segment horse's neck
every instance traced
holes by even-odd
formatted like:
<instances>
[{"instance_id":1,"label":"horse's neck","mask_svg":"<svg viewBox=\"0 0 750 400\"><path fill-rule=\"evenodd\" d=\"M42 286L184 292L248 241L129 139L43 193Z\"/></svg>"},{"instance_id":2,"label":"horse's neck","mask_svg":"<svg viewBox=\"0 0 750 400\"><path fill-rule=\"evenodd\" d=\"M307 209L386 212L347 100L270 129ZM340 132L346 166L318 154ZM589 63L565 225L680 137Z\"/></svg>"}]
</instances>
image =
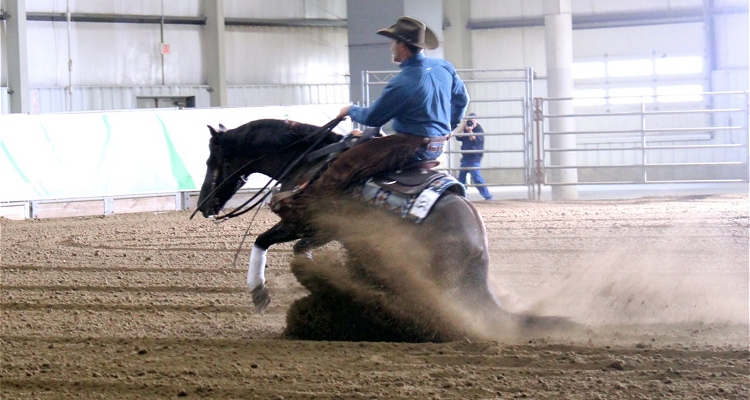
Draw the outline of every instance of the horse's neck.
<instances>
[{"instance_id":1,"label":"horse's neck","mask_svg":"<svg viewBox=\"0 0 750 400\"><path fill-rule=\"evenodd\" d=\"M300 183L309 174L305 173L316 163L309 163L304 158L300 159L301 155L309 150L315 150L338 140L337 135L330 132L325 132L326 137L321 140L315 145L316 149L309 149L313 144L309 139L304 143L299 143L290 147L277 143L265 146L257 141L255 147L260 150L259 162L254 165L254 172L258 172L263 174L283 183L292 182ZM304 133L299 133L300 139L315 131ZM283 125L282 129L290 129L287 125ZM289 168L292 163L297 163L291 169ZM309 125L308 129L317 128ZM280 134L278 131L273 134Z\"/></svg>"},{"instance_id":2,"label":"horse's neck","mask_svg":"<svg viewBox=\"0 0 750 400\"><path fill-rule=\"evenodd\" d=\"M304 175L305 171L310 168L310 164L303 158L299 158L304 150L297 149L296 151L281 152L275 151L268 152L265 158L268 162L262 162L257 165L256 171L270 177L275 180L279 181L283 184L289 182L296 182L300 180L300 176ZM290 170L290 164L296 162L296 164Z\"/></svg>"}]
</instances>

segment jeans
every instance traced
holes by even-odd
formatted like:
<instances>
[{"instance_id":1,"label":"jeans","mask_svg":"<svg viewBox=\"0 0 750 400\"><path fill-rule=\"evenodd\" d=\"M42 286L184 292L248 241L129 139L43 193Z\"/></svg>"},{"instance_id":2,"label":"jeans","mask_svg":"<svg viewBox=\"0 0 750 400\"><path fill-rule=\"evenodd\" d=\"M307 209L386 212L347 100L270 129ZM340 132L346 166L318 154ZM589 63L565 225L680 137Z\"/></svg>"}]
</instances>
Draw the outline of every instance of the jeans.
<instances>
[{"instance_id":1,"label":"jeans","mask_svg":"<svg viewBox=\"0 0 750 400\"><path fill-rule=\"evenodd\" d=\"M471 176L472 183L482 185L486 183L480 173L480 170L461 170L458 177L459 182L465 185L466 183L466 178L467 174ZM475 168L479 167L481 163L481 159L476 161L467 161L463 157L460 164L461 168ZM492 195L486 186L476 186L479 192L486 200L492 199Z\"/></svg>"},{"instance_id":2,"label":"jeans","mask_svg":"<svg viewBox=\"0 0 750 400\"><path fill-rule=\"evenodd\" d=\"M431 160L435 160L439 158L443 154L443 150L437 151L432 151L425 149L419 148L409 159L409 163L414 162Z\"/></svg>"}]
</instances>

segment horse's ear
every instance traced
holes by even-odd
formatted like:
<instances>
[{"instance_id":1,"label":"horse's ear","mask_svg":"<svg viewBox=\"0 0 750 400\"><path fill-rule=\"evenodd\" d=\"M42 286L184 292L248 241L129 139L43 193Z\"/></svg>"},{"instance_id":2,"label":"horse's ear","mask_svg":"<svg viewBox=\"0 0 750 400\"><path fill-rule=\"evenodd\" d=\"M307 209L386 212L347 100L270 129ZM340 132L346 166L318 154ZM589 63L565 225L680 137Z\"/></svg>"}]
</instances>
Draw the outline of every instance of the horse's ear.
<instances>
[{"instance_id":1,"label":"horse's ear","mask_svg":"<svg viewBox=\"0 0 750 400\"><path fill-rule=\"evenodd\" d=\"M222 132L226 132L227 130L227 129L224 125L220 123L219 126L219 130Z\"/></svg>"},{"instance_id":2,"label":"horse's ear","mask_svg":"<svg viewBox=\"0 0 750 400\"><path fill-rule=\"evenodd\" d=\"M207 126L209 129L211 136L215 138L218 138L219 134L212 126L208 125Z\"/></svg>"}]
</instances>

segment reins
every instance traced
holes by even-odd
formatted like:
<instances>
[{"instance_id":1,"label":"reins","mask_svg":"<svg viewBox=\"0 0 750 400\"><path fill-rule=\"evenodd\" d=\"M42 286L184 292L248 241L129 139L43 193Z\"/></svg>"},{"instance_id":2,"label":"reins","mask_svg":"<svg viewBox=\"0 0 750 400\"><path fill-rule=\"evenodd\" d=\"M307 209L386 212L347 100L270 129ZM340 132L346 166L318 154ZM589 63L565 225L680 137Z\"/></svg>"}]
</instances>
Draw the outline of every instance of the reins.
<instances>
[{"instance_id":1,"label":"reins","mask_svg":"<svg viewBox=\"0 0 750 400\"><path fill-rule=\"evenodd\" d=\"M280 184L294 169L326 136L321 134L329 132L343 120L343 118L335 118L316 130L302 138L283 147L281 151L299 143L320 134L320 136L317 140L288 165L276 179L272 178L256 193L252 197L230 212L214 218L219 221L240 216L257 207L262 203L270 192L268 188L275 179L277 181L276 185ZM244 170L252 164L269 156L268 154L256 158L248 162L231 174L215 187L206 197L202 202L197 205L190 218L192 219L201 207L208 201L212 199L218 190L228 183L236 179L238 174L241 175ZM254 202L249 207L242 209L251 202Z\"/></svg>"}]
</instances>

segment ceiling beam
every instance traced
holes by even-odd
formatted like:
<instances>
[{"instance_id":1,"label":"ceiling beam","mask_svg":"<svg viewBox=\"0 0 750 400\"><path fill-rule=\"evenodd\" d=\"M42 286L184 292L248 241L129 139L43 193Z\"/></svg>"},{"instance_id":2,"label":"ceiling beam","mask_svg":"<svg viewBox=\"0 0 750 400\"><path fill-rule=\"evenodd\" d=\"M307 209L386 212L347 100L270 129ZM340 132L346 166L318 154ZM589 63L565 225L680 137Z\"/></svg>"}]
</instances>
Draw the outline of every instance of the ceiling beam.
<instances>
[{"instance_id":1,"label":"ceiling beam","mask_svg":"<svg viewBox=\"0 0 750 400\"><path fill-rule=\"evenodd\" d=\"M231 18L225 18L225 26L253 26L276 27L340 27L344 28L348 25L346 19L315 19L301 18L277 19ZM105 14L71 13L71 22L117 23L158 24L162 23L162 16L156 15ZM206 16L164 16L164 24L206 25ZM63 22L67 21L66 13L34 12L28 12L27 21L46 21ZM3 12L2 19L8 18Z\"/></svg>"}]
</instances>

